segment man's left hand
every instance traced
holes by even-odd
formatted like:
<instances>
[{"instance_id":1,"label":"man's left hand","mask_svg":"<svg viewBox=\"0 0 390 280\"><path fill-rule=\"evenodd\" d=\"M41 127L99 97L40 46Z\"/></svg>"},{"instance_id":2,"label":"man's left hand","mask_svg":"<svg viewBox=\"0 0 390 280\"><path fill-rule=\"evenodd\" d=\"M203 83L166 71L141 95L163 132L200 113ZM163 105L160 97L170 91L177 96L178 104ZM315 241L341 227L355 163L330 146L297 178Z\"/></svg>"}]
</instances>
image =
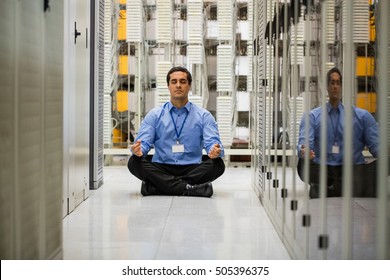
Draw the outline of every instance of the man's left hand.
<instances>
[{"instance_id":1,"label":"man's left hand","mask_svg":"<svg viewBox=\"0 0 390 280\"><path fill-rule=\"evenodd\" d=\"M215 159L215 158L219 157L220 153L221 153L221 149L220 144L216 143L218 144L214 144L214 145L210 151L208 155L211 159Z\"/></svg>"}]
</instances>

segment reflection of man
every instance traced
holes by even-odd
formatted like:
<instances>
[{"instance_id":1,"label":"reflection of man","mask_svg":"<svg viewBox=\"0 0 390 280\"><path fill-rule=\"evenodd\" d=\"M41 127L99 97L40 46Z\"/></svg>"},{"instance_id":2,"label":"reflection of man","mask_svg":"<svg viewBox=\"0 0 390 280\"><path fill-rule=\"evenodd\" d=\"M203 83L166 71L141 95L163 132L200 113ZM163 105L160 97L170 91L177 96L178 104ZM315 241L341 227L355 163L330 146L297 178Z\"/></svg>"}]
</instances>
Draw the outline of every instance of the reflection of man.
<instances>
[{"instance_id":1,"label":"reflection of man","mask_svg":"<svg viewBox=\"0 0 390 280\"><path fill-rule=\"evenodd\" d=\"M345 147L348 143L344 143L344 130L345 110L344 106L341 102L342 96L341 92L342 78L340 71L336 68L333 68L327 72L327 85L329 101L326 105L327 111L327 135L322 138L320 134L321 126L321 107L316 108L311 111L309 117L309 123L307 126L309 130L309 146L308 150L304 145L305 141L305 117L303 116L300 127L298 146L298 153L300 158L298 166L298 171L302 181L304 178L302 173L303 163L303 159L306 151L309 151L310 165L310 172L309 179L310 189L309 194L310 198L319 198L319 192L320 162L321 161L320 146L321 139L327 139L327 197L341 196L342 192L342 166ZM369 164L365 162L362 152L366 146L373 156L377 158L379 145L378 126L372 115L367 111L359 108L353 107L353 145L354 181L353 185L354 189L354 196L375 196L376 176L376 161Z\"/></svg>"},{"instance_id":2,"label":"reflection of man","mask_svg":"<svg viewBox=\"0 0 390 280\"><path fill-rule=\"evenodd\" d=\"M181 195L209 197L213 195L213 190L211 182L223 174L225 169L224 161L220 158L224 155L224 149L221 142L216 121L210 112L191 103L188 99L188 94L191 87L192 78L190 72L184 67L174 67L167 73L167 82L170 93L170 101L161 106L150 111L142 122L136 141L130 148L133 154L129 159L128 166L130 172L142 181L141 191L142 195ZM146 156L153 145L155 152L151 161ZM207 156L202 156L203 147L207 152Z\"/></svg>"}]
</instances>

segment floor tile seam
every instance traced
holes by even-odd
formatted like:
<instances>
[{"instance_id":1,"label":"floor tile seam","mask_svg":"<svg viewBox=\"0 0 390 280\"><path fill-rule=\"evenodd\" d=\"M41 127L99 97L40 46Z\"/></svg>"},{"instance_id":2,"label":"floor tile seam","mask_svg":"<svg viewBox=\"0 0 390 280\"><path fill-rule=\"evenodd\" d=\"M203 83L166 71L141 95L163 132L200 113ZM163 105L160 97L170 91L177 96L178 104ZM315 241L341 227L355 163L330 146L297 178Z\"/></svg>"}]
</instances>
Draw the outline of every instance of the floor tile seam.
<instances>
[{"instance_id":1,"label":"floor tile seam","mask_svg":"<svg viewBox=\"0 0 390 280\"><path fill-rule=\"evenodd\" d=\"M173 201L175 197L173 196L172 195L170 205L168 211L166 215L165 221L161 231L161 235L159 240L158 243L157 250L156 248L155 254L153 258L154 259L156 260L162 243L163 237L165 233L168 221L173 203Z\"/></svg>"},{"instance_id":2,"label":"floor tile seam","mask_svg":"<svg viewBox=\"0 0 390 280\"><path fill-rule=\"evenodd\" d=\"M376 217L377 216L370 211L370 210L365 207L360 203L358 201L354 200L354 204L359 206L359 208L360 208L370 216L372 217Z\"/></svg>"}]
</instances>

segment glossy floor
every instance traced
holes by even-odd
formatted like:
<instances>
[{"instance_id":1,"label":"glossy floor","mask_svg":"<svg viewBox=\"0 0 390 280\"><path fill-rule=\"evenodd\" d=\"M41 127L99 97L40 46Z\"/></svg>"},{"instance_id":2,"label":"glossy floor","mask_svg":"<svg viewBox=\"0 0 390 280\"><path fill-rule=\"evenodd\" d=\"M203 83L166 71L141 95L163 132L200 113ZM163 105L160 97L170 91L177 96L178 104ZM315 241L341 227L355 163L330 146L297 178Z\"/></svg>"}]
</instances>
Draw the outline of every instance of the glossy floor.
<instances>
[{"instance_id":1,"label":"glossy floor","mask_svg":"<svg viewBox=\"0 0 390 280\"><path fill-rule=\"evenodd\" d=\"M71 214L64 218L63 237L64 259L109 259L113 260L136 259L140 260L151 259L201 259L221 260L232 259L290 259L289 255L274 228L267 214L250 186L251 176L251 169L243 167L227 167L224 175L213 182L214 196L210 198L166 196L143 197L140 193L140 181L129 173L126 166L105 166L104 173L104 185L97 190L91 191L89 198L77 207Z\"/></svg>"}]
</instances>

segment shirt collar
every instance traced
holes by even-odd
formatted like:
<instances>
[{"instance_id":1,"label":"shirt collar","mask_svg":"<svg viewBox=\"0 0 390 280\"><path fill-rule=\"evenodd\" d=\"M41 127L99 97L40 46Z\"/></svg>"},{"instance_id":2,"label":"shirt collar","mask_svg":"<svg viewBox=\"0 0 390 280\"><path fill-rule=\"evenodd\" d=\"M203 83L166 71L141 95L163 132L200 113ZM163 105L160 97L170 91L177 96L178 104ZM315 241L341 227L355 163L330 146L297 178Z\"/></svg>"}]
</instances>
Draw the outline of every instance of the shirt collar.
<instances>
[{"instance_id":1,"label":"shirt collar","mask_svg":"<svg viewBox=\"0 0 390 280\"><path fill-rule=\"evenodd\" d=\"M179 109L182 110L184 108L188 111L186 112L189 112L192 105L193 104L189 101L183 108ZM178 109L176 107L175 108L171 102L168 102L168 111L171 111L173 109L177 111Z\"/></svg>"},{"instance_id":2,"label":"shirt collar","mask_svg":"<svg viewBox=\"0 0 390 280\"><path fill-rule=\"evenodd\" d=\"M330 113L330 112L333 108L331 104L328 102L326 104L327 108L327 112ZM340 113L344 108L343 104L341 102L339 103L337 108Z\"/></svg>"}]
</instances>

